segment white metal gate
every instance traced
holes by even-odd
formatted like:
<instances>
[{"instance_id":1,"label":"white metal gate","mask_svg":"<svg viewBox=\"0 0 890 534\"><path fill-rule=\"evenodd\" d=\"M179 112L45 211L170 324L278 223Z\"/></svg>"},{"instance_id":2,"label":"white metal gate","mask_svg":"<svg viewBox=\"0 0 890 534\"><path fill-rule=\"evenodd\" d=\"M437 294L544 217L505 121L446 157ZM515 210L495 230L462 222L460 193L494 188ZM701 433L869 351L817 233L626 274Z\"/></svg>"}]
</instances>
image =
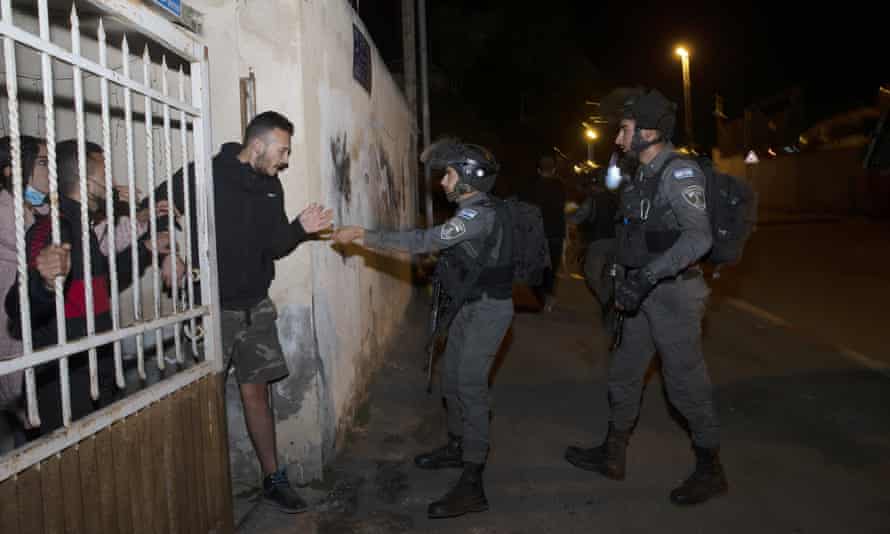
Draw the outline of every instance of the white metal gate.
<instances>
[{"instance_id":1,"label":"white metal gate","mask_svg":"<svg viewBox=\"0 0 890 534\"><path fill-rule=\"evenodd\" d=\"M210 171L209 95L206 47L194 37L139 3L125 0L94 0L71 6L68 19L69 47L53 41L57 22L46 0L35 0L37 31L29 31L18 19L26 11L14 10L11 0L0 0L7 110L4 123L10 139L12 158L12 193L14 198L22 340L22 355L0 361L0 376L24 371L28 423L40 425L34 368L58 360L64 426L51 434L0 457L0 482L119 421L221 368L218 347L220 337L213 224L212 179ZM154 299L150 313L143 313L142 283L137 276L131 299L119 296L114 223L107 224L108 258L91 258L89 245L92 230L87 200L81 202L81 213L87 336L69 340L66 330L66 307L64 279L54 280L57 344L34 348L29 314L28 277L36 275L27 258L22 166L19 141L23 123L35 122L23 114L28 107L21 102L19 88L33 64L26 58L39 55L42 107L38 123L45 136L49 165L49 210L52 244L60 244L60 194L56 164L57 132L72 125L61 125L59 117L70 115L55 99L58 88L52 77L60 64L72 70L74 128L78 151L80 199L88 199L87 140L100 144L105 155L105 211L110 222L114 219L113 184L125 184L129 195L129 227L132 268L138 273L137 185L144 174L150 227L147 231L153 249L146 294ZM177 372L83 418L71 421L68 357L88 351L91 396L98 397L97 348L112 344L116 387L126 388L122 342L134 339L139 377L145 380L146 351L155 348L155 364L160 371L166 368L163 328L172 329ZM169 231L170 251L187 265L199 265L181 280L172 277L172 302L162 307L162 296L155 187L167 183L167 198L174 198L171 187L173 171L182 167L188 175L188 161L194 161L194 183L185 178L184 211L179 218L171 209L166 221L172 230L178 222L182 232ZM108 261L111 330L96 332L91 262ZM98 105L90 113L84 79L98 83ZM192 258L191 210L197 210L198 258ZM82 50L88 35L98 52L95 59ZM129 47L134 40L145 43L141 56L132 56ZM88 17L92 26L98 20L93 36L82 30ZM196 186L196 206L190 206L189 186ZM204 358L194 358L201 337ZM174 72L167 64L172 57L179 66ZM124 321L122 311L132 311L133 319ZM109 63L112 56L119 58L120 68ZM100 126L89 130L90 119ZM200 284L200 306L195 292ZM141 69L133 69L131 63L141 63Z\"/></svg>"}]
</instances>

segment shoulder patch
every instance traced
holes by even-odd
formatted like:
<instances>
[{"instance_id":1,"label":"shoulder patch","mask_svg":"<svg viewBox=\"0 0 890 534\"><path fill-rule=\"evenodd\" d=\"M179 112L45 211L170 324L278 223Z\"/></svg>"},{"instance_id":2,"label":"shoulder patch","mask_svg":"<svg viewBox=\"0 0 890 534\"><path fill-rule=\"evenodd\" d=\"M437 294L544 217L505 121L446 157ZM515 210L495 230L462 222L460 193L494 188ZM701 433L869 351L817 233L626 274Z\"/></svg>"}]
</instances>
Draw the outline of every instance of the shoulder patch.
<instances>
[{"instance_id":1,"label":"shoulder patch","mask_svg":"<svg viewBox=\"0 0 890 534\"><path fill-rule=\"evenodd\" d=\"M445 223L441 228L440 235L441 239L446 241L453 240L466 233L466 227L463 220L457 217L454 217Z\"/></svg>"},{"instance_id":2,"label":"shoulder patch","mask_svg":"<svg viewBox=\"0 0 890 534\"><path fill-rule=\"evenodd\" d=\"M473 209L468 208L464 208L457 213L457 217L467 220L471 220L478 216L479 212Z\"/></svg>"},{"instance_id":3,"label":"shoulder patch","mask_svg":"<svg viewBox=\"0 0 890 534\"><path fill-rule=\"evenodd\" d=\"M690 185L683 190L682 195L685 201L691 206L697 209L702 210L706 210L705 191L701 185Z\"/></svg>"},{"instance_id":4,"label":"shoulder patch","mask_svg":"<svg viewBox=\"0 0 890 534\"><path fill-rule=\"evenodd\" d=\"M689 167L682 167L674 170L673 175L674 178L680 180L689 178L693 177L695 173L693 169Z\"/></svg>"}]
</instances>

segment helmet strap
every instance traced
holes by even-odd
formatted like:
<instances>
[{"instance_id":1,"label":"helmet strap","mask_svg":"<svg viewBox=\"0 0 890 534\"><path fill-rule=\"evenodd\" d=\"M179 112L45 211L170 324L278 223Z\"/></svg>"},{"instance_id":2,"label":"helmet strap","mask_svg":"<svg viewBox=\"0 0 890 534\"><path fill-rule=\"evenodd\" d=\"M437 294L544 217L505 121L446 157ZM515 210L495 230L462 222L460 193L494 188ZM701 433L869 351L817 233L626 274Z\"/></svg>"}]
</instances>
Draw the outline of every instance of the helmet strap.
<instances>
[{"instance_id":1,"label":"helmet strap","mask_svg":"<svg viewBox=\"0 0 890 534\"><path fill-rule=\"evenodd\" d=\"M448 201L453 203L457 203L462 196L473 191L473 188L467 184L462 182L458 182L460 183L456 184L454 190L446 193L446 197Z\"/></svg>"},{"instance_id":2,"label":"helmet strap","mask_svg":"<svg viewBox=\"0 0 890 534\"><path fill-rule=\"evenodd\" d=\"M663 141L663 138L660 133L653 140L649 141L643 140L641 133L642 128L636 127L634 133L631 143L631 151L637 155L638 155L643 151L653 145Z\"/></svg>"}]
</instances>

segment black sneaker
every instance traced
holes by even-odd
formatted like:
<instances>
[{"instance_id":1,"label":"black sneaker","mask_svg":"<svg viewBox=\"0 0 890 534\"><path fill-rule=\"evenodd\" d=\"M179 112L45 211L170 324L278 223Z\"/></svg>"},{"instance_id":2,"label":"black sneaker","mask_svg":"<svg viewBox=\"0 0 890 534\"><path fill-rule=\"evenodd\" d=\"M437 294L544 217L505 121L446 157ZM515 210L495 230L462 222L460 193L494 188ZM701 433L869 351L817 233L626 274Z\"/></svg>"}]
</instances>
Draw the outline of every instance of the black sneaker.
<instances>
[{"instance_id":1,"label":"black sneaker","mask_svg":"<svg viewBox=\"0 0 890 534\"><path fill-rule=\"evenodd\" d=\"M283 467L266 477L263 482L263 497L265 502L276 507L283 512L293 514L304 512L308 509L305 502L290 485L285 468Z\"/></svg>"}]
</instances>

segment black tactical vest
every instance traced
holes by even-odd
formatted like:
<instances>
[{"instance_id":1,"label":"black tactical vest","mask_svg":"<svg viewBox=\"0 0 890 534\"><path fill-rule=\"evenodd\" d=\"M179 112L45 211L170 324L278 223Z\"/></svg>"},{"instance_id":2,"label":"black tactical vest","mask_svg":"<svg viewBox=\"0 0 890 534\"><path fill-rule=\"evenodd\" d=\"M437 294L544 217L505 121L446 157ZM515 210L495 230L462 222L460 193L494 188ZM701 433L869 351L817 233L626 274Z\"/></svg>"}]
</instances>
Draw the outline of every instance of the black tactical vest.
<instances>
[{"instance_id":1,"label":"black tactical vest","mask_svg":"<svg viewBox=\"0 0 890 534\"><path fill-rule=\"evenodd\" d=\"M670 249L679 238L680 231L666 227L664 223L665 215L671 210L668 202L655 208L654 203L662 175L670 160L652 177L636 177L622 190L619 202L619 219L616 231L618 247L617 262L627 268L641 268L647 265L657 257Z\"/></svg>"},{"instance_id":2,"label":"black tactical vest","mask_svg":"<svg viewBox=\"0 0 890 534\"><path fill-rule=\"evenodd\" d=\"M496 219L491 233L486 237L464 241L443 251L435 274L440 280L446 293L452 301L459 301L459 305L467 301L475 300L486 294L491 298L502 299L511 298L514 267L512 256L512 226L509 220L509 212L502 202L491 201L481 205L496 210ZM492 258L496 246L498 248L497 259Z\"/></svg>"}]
</instances>

